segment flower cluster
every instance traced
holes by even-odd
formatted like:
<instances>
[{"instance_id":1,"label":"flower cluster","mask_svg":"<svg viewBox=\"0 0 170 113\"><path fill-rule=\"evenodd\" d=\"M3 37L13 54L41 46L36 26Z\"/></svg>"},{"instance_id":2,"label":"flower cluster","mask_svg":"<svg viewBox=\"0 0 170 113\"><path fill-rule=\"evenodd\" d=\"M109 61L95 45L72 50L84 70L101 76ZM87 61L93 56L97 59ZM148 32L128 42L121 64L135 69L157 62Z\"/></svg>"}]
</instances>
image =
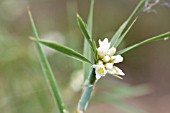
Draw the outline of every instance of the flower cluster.
<instances>
[{"instance_id":1,"label":"flower cluster","mask_svg":"<svg viewBox=\"0 0 170 113\"><path fill-rule=\"evenodd\" d=\"M97 80L101 78L101 77L106 75L108 73L114 76L116 76L120 78L122 77L118 76L119 75L123 75L121 76L125 75L122 71L122 70L115 66L114 65L115 63L119 63L123 61L123 57L120 55L115 55L116 49L115 47L111 47L110 49L110 43L109 43L107 38L106 37L103 41L99 40L99 48L97 50L98 56L98 60L97 64L95 64L94 63L93 68L95 68L96 78Z\"/></svg>"}]
</instances>

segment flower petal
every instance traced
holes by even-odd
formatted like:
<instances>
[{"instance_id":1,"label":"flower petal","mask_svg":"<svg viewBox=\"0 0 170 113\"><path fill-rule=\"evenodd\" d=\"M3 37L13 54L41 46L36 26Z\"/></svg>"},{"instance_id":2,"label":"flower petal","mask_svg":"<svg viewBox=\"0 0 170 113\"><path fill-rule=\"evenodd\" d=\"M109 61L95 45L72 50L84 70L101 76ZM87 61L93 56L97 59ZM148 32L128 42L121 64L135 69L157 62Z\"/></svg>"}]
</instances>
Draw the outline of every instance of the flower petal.
<instances>
[{"instance_id":1,"label":"flower petal","mask_svg":"<svg viewBox=\"0 0 170 113\"><path fill-rule=\"evenodd\" d=\"M113 69L108 69L107 72L112 75L116 74L117 73L115 69L111 68Z\"/></svg>"},{"instance_id":2,"label":"flower petal","mask_svg":"<svg viewBox=\"0 0 170 113\"><path fill-rule=\"evenodd\" d=\"M112 56L115 54L116 50L116 49L117 48L113 47L109 49L107 53L107 55Z\"/></svg>"},{"instance_id":3,"label":"flower petal","mask_svg":"<svg viewBox=\"0 0 170 113\"><path fill-rule=\"evenodd\" d=\"M101 76L105 76L107 72L107 71L104 67L104 65L92 65L93 68L95 68L96 78L97 79L101 78Z\"/></svg>"},{"instance_id":4,"label":"flower petal","mask_svg":"<svg viewBox=\"0 0 170 113\"><path fill-rule=\"evenodd\" d=\"M113 63L109 63L105 64L106 69L111 70L113 67Z\"/></svg>"},{"instance_id":5,"label":"flower petal","mask_svg":"<svg viewBox=\"0 0 170 113\"><path fill-rule=\"evenodd\" d=\"M115 66L113 66L113 69L117 72L115 74L124 76L125 75L122 71L122 70Z\"/></svg>"},{"instance_id":6,"label":"flower petal","mask_svg":"<svg viewBox=\"0 0 170 113\"><path fill-rule=\"evenodd\" d=\"M99 40L99 44L101 48L103 48L107 50L110 48L110 43L109 43L107 38L106 37L103 41Z\"/></svg>"},{"instance_id":7,"label":"flower petal","mask_svg":"<svg viewBox=\"0 0 170 113\"><path fill-rule=\"evenodd\" d=\"M96 78L97 80L101 78L102 76L102 75L96 72Z\"/></svg>"},{"instance_id":8,"label":"flower petal","mask_svg":"<svg viewBox=\"0 0 170 113\"><path fill-rule=\"evenodd\" d=\"M97 50L99 58L103 58L106 54L108 52L104 49L100 47L97 49Z\"/></svg>"},{"instance_id":9,"label":"flower petal","mask_svg":"<svg viewBox=\"0 0 170 113\"><path fill-rule=\"evenodd\" d=\"M113 56L112 55L111 60L113 60L114 63L119 63L123 61L123 57L120 55L115 55L117 56Z\"/></svg>"}]
</instances>

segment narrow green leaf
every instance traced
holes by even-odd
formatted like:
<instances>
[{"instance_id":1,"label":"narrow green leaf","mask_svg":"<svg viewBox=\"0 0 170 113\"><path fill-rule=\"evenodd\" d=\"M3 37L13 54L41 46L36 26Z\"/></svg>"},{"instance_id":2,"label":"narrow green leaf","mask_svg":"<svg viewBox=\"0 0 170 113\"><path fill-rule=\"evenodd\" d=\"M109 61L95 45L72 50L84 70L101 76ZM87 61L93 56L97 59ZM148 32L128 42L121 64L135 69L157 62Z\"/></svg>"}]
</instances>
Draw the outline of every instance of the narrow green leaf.
<instances>
[{"instance_id":1,"label":"narrow green leaf","mask_svg":"<svg viewBox=\"0 0 170 113\"><path fill-rule=\"evenodd\" d=\"M77 60L91 64L91 62L82 55L79 53L70 48L64 46L57 43L45 41L43 40L32 39L34 40L41 43L42 44L49 47L62 53L68 56Z\"/></svg>"},{"instance_id":2,"label":"narrow green leaf","mask_svg":"<svg viewBox=\"0 0 170 113\"><path fill-rule=\"evenodd\" d=\"M147 43L159 40L164 39L168 37L170 37L170 32L168 32L163 34L150 38L145 40L139 43L133 45L124 49L117 52L116 53L117 55L122 54L137 47Z\"/></svg>"},{"instance_id":3,"label":"narrow green leaf","mask_svg":"<svg viewBox=\"0 0 170 113\"><path fill-rule=\"evenodd\" d=\"M88 32L91 38L92 38L92 34L93 22L93 11L94 7L93 9L94 5L94 0L91 0L90 11L89 12L87 26ZM90 47L85 37L84 39L84 52L83 52L85 57L90 60L91 60L91 56ZM92 67L87 64L84 64L83 68L84 66L84 80L86 80L90 73L90 68Z\"/></svg>"},{"instance_id":4,"label":"narrow green leaf","mask_svg":"<svg viewBox=\"0 0 170 113\"><path fill-rule=\"evenodd\" d=\"M123 34L121 37L120 35L120 37L116 42L114 48L115 46L115 48L119 46L119 45L127 34L134 24L136 22L137 18L131 23L131 24L128 28Z\"/></svg>"},{"instance_id":5,"label":"narrow green leaf","mask_svg":"<svg viewBox=\"0 0 170 113\"><path fill-rule=\"evenodd\" d=\"M92 33L93 29L92 30L93 26L93 16L94 4L95 0L91 0L90 9L88 17L87 26L88 32L90 36L91 37L92 37Z\"/></svg>"},{"instance_id":6,"label":"narrow green leaf","mask_svg":"<svg viewBox=\"0 0 170 113\"><path fill-rule=\"evenodd\" d=\"M92 46L91 37L90 37L86 28L86 26L84 22L80 16L79 15L78 13L77 16L77 21L82 33L92 48Z\"/></svg>"},{"instance_id":7,"label":"narrow green leaf","mask_svg":"<svg viewBox=\"0 0 170 113\"><path fill-rule=\"evenodd\" d=\"M60 113L67 113L67 111L65 107L64 102L62 100L59 90L58 86L53 73L48 62L46 57L42 50L41 45L40 47L39 43L35 42L35 44L39 58L44 74L46 80L48 84L49 89L50 89L52 94L55 101L58 106ZM31 13L29 9L28 8L28 13L32 28L33 34L33 36L37 39L39 39L39 37L34 21Z\"/></svg>"},{"instance_id":8,"label":"narrow green leaf","mask_svg":"<svg viewBox=\"0 0 170 113\"><path fill-rule=\"evenodd\" d=\"M112 38L110 42L111 42L111 47L114 46L115 47L117 41L121 35L123 31L127 25L128 21L125 21L120 27L117 31Z\"/></svg>"},{"instance_id":9,"label":"narrow green leaf","mask_svg":"<svg viewBox=\"0 0 170 113\"><path fill-rule=\"evenodd\" d=\"M84 22L81 17L77 14L77 21L82 33L86 39L89 44L92 51L93 52L95 53L94 47L93 46L91 37L89 35ZM95 57L95 56L94 55L94 57Z\"/></svg>"},{"instance_id":10,"label":"narrow green leaf","mask_svg":"<svg viewBox=\"0 0 170 113\"><path fill-rule=\"evenodd\" d=\"M127 26L129 22L132 18L141 8L145 2L147 0L141 0L140 2L134 10L129 17L120 27L114 35L111 40L111 46L114 46L115 47L117 41L121 36L123 32Z\"/></svg>"}]
</instances>

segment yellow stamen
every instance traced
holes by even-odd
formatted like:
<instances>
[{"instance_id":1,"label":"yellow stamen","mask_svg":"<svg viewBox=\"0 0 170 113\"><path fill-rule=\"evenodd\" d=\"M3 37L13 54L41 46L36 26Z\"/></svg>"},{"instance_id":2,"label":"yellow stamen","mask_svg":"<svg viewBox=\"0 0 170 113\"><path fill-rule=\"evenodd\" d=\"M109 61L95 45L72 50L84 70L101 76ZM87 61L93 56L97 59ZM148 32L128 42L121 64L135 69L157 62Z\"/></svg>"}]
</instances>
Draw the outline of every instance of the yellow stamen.
<instances>
[{"instance_id":1,"label":"yellow stamen","mask_svg":"<svg viewBox=\"0 0 170 113\"><path fill-rule=\"evenodd\" d=\"M103 74L104 72L103 68L98 68L97 71L98 73Z\"/></svg>"}]
</instances>

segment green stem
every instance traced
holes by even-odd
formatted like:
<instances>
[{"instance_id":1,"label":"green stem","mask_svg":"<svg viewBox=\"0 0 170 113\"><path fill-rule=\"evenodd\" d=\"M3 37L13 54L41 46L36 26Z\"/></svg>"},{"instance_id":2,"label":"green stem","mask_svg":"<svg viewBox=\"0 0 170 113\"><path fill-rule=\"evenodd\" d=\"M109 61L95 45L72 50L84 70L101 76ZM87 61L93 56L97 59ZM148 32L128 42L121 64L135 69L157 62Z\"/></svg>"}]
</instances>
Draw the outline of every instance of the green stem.
<instances>
[{"instance_id":1,"label":"green stem","mask_svg":"<svg viewBox=\"0 0 170 113\"><path fill-rule=\"evenodd\" d=\"M92 69L91 73L88 79L87 78L88 84L89 85L86 85L84 89L81 97L78 104L77 113L83 113L86 109L88 105L88 102L92 93L96 78L95 77L95 69Z\"/></svg>"}]
</instances>

